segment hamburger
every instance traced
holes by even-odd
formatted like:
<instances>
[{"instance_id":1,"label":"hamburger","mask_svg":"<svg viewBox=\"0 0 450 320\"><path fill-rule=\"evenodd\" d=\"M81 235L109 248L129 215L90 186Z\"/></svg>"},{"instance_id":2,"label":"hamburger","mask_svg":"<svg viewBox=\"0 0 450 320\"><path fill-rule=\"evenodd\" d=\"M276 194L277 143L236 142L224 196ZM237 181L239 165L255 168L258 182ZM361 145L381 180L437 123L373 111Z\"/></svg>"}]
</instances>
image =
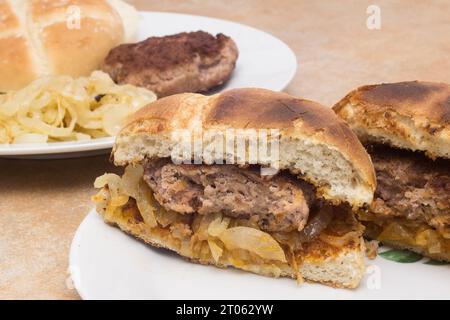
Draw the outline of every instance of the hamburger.
<instances>
[{"instance_id":1,"label":"hamburger","mask_svg":"<svg viewBox=\"0 0 450 320\"><path fill-rule=\"evenodd\" d=\"M408 249L436 260L450 261L450 86L446 84L415 81L365 86L350 93L334 106L334 111L348 123L369 151L376 171L378 183L373 203L365 209L358 212L358 217L366 227L366 236L398 248Z\"/></svg>"},{"instance_id":2,"label":"hamburger","mask_svg":"<svg viewBox=\"0 0 450 320\"><path fill-rule=\"evenodd\" d=\"M277 277L282 276L322 283L335 287L356 288L364 273L365 246L362 238L363 228L353 214L354 210L371 203L376 184L373 166L364 148L345 122L338 118L331 109L310 101L295 98L283 93L259 89L235 89L211 96L189 93L175 95L161 99L139 110L118 134L111 156L115 165L125 167L123 175L106 174L96 179L95 186L101 190L94 198L98 211L107 223L117 226L125 232L153 246L169 249L194 262L222 267L233 267L263 275ZM260 156L264 153L260 148L255 154L254 144L250 138L239 144L239 138L251 132L262 138L264 132L269 132L262 141L271 147L269 157ZM184 140L179 140L179 131L193 133ZM200 140L203 152L196 152L195 144ZM225 148L211 149L214 140Z\"/></svg>"}]
</instances>

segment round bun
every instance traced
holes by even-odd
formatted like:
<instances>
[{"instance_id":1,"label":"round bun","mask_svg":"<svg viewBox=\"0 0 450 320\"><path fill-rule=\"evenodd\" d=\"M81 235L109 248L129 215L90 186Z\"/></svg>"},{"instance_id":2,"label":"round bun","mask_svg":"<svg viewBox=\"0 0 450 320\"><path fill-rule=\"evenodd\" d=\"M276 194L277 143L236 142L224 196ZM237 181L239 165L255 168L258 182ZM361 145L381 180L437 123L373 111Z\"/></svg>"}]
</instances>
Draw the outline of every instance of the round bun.
<instances>
[{"instance_id":1,"label":"round bun","mask_svg":"<svg viewBox=\"0 0 450 320\"><path fill-rule=\"evenodd\" d=\"M336 113L341 117L346 120L364 143L383 143L396 147L416 151L422 151L432 158L442 157L450 159L450 84L413 81L385 84L363 86L351 92L333 107Z\"/></svg>"},{"instance_id":2,"label":"round bun","mask_svg":"<svg viewBox=\"0 0 450 320\"><path fill-rule=\"evenodd\" d=\"M18 0L0 1L0 49L0 92L20 89L36 78L48 75L67 75L75 77L87 75L98 67L111 49L123 42L135 32L136 26L131 23L125 24L123 20L137 20L137 14L134 8L117 0Z\"/></svg>"},{"instance_id":3,"label":"round bun","mask_svg":"<svg viewBox=\"0 0 450 320\"><path fill-rule=\"evenodd\" d=\"M189 93L170 96L152 103L138 111L121 131L117 137L112 156L116 165L124 165L141 162L145 158L155 158L170 157L177 140L173 138L173 132L178 129L185 129L194 133L211 129L222 133L229 129L279 129L279 168L290 171L316 186L318 193L325 198L337 202L347 202L354 206L359 206L372 201L374 190L376 186L374 170L370 158L356 136L344 121L338 118L331 109L310 101L295 98L286 94L262 89L235 89L211 96ZM203 135L203 147L214 142L214 135L207 136Z\"/></svg>"}]
</instances>

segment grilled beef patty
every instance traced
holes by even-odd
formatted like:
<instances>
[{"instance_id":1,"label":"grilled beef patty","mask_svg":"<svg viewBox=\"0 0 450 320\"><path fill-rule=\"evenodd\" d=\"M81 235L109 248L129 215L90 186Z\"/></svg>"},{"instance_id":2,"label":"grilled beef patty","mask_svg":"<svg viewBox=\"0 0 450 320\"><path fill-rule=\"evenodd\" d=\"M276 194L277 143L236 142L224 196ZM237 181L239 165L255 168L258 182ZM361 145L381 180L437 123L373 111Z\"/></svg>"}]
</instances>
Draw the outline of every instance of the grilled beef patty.
<instances>
[{"instance_id":1,"label":"grilled beef patty","mask_svg":"<svg viewBox=\"0 0 450 320\"><path fill-rule=\"evenodd\" d=\"M219 85L229 79L234 68L238 55L238 50L233 40L223 34L219 34L215 37L208 33L201 31L184 33L161 37L151 37L144 41L133 44L123 44L111 50L103 63L102 70L108 73L115 82L121 84L130 84L146 88L155 92L159 98L177 93L190 92L202 92Z\"/></svg>"},{"instance_id":2,"label":"grilled beef patty","mask_svg":"<svg viewBox=\"0 0 450 320\"><path fill-rule=\"evenodd\" d=\"M379 217L403 217L410 220L418 220L438 229L450 225L450 161L441 159L433 161L423 155L424 154L381 146L371 146L369 149L376 172L378 184L375 194L375 200L369 209Z\"/></svg>"},{"instance_id":3,"label":"grilled beef patty","mask_svg":"<svg viewBox=\"0 0 450 320\"><path fill-rule=\"evenodd\" d=\"M146 161L144 179L153 191L156 199L164 208L185 214L207 214L219 212L229 217L255 219L262 230L281 232L297 230L301 230L305 227L314 198L314 191L312 186L291 176L285 175L277 175L270 179L262 179L257 168L240 168L234 165L175 165L167 160Z\"/></svg>"}]
</instances>

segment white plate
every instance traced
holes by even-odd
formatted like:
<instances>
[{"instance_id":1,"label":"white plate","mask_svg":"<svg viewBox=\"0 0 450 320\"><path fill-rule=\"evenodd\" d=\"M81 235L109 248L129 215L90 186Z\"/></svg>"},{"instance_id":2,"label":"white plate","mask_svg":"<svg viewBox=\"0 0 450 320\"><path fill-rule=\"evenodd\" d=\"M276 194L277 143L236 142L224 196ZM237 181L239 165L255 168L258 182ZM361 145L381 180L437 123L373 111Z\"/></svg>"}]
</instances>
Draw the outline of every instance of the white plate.
<instances>
[{"instance_id":1,"label":"white plate","mask_svg":"<svg viewBox=\"0 0 450 320\"><path fill-rule=\"evenodd\" d=\"M152 36L159 36L173 34L178 32L203 30L213 34L223 33L233 38L237 45L240 52L236 67L230 80L215 91L243 87L257 87L280 91L286 87L296 73L297 65L295 54L285 43L267 33L248 26L228 21L198 16L171 13L153 12L141 12L141 19L138 36L140 41ZM113 143L112 138L108 140L102 139L94 139L87 142L56 143L25 145L12 145L8 146L0 145L0 157L57 158L66 157L78 157L84 155L92 155L93 151L97 153L108 153Z\"/></svg>"},{"instance_id":2,"label":"white plate","mask_svg":"<svg viewBox=\"0 0 450 320\"><path fill-rule=\"evenodd\" d=\"M304 284L299 286L291 279L272 279L232 269L220 269L210 266L204 266L188 262L176 255L165 250L152 248L123 233L116 228L106 225L98 214L93 210L82 223L76 233L71 246L70 259L70 270L75 286L82 298L87 299L450 299L450 266L426 265L427 258L413 263L400 263L387 260L381 257L367 261L368 271L359 288L355 290L335 289L318 284Z\"/></svg>"},{"instance_id":3,"label":"white plate","mask_svg":"<svg viewBox=\"0 0 450 320\"><path fill-rule=\"evenodd\" d=\"M56 142L41 144L22 144L0 145L0 156L3 158L20 158L37 159L60 158L71 158L90 155L103 154L109 153L114 143L114 137L109 137L105 138L101 138L84 141Z\"/></svg>"}]
</instances>

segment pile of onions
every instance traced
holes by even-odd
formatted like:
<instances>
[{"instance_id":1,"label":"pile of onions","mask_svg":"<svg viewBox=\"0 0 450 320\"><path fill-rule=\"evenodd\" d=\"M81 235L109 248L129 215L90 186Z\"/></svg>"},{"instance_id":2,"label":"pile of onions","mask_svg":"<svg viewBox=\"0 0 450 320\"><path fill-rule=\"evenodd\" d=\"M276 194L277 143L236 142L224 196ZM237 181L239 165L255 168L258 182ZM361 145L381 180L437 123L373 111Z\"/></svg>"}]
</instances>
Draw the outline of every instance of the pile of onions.
<instances>
[{"instance_id":1,"label":"pile of onions","mask_svg":"<svg viewBox=\"0 0 450 320\"><path fill-rule=\"evenodd\" d=\"M97 178L94 183L94 188L102 188L108 185L108 189L111 195L110 205L114 207L118 207L127 203L130 197L134 198L140 213L146 225L152 228L156 227L157 223L155 215L156 210L152 193L150 189L142 179L143 173L144 171L142 165L130 165L126 167L124 175L121 177L115 174L105 174Z\"/></svg>"}]
</instances>

